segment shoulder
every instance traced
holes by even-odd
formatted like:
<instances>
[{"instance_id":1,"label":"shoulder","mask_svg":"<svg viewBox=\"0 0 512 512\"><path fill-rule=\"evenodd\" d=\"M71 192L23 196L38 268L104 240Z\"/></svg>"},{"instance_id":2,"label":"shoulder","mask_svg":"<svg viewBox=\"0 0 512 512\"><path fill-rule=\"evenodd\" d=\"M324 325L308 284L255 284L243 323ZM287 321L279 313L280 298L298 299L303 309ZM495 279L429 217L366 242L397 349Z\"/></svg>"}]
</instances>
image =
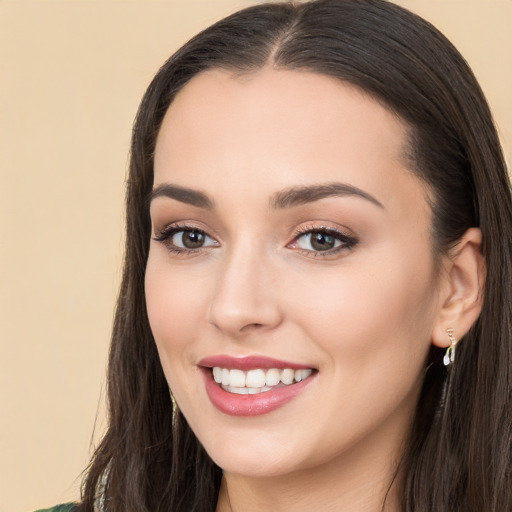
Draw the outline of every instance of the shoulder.
<instances>
[{"instance_id":1,"label":"shoulder","mask_svg":"<svg viewBox=\"0 0 512 512\"><path fill-rule=\"evenodd\" d=\"M70 503L66 504L64 504L53 507L46 509L41 509L34 511L37 512L71 512L75 511L77 507L76 504Z\"/></svg>"}]
</instances>

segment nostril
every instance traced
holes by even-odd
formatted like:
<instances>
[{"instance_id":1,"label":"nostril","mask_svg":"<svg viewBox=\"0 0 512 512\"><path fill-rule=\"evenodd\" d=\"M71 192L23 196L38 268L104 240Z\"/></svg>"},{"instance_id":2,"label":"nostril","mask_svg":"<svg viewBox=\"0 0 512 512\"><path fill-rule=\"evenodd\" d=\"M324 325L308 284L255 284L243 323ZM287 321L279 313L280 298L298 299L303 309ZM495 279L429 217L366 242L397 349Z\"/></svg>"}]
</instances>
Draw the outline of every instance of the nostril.
<instances>
[{"instance_id":1,"label":"nostril","mask_svg":"<svg viewBox=\"0 0 512 512\"><path fill-rule=\"evenodd\" d=\"M260 323L252 323L247 325L241 330L245 330L258 329L264 326Z\"/></svg>"}]
</instances>

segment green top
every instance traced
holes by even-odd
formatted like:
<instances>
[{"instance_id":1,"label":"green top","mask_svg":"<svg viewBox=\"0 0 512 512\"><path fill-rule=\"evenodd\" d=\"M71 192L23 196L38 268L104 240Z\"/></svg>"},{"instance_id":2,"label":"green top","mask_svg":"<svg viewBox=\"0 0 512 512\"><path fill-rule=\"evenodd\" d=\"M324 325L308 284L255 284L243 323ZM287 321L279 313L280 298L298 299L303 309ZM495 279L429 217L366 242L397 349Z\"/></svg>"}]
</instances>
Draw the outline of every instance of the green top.
<instances>
[{"instance_id":1,"label":"green top","mask_svg":"<svg viewBox=\"0 0 512 512\"><path fill-rule=\"evenodd\" d=\"M76 505L72 503L67 503L69 504L64 504L60 505L47 509L41 509L34 512L72 512L76 509Z\"/></svg>"}]
</instances>

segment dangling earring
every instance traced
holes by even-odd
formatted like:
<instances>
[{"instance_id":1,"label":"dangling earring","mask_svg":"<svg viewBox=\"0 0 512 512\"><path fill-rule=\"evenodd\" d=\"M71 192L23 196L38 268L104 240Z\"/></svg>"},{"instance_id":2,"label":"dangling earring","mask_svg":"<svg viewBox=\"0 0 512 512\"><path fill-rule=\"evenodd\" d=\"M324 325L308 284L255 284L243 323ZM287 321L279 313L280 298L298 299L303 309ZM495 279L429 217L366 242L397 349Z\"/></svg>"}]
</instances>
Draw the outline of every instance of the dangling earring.
<instances>
[{"instance_id":1,"label":"dangling earring","mask_svg":"<svg viewBox=\"0 0 512 512\"><path fill-rule=\"evenodd\" d=\"M176 401L172 393L172 391L169 387L169 393L172 405L172 408L175 415L178 411L178 409Z\"/></svg>"},{"instance_id":2,"label":"dangling earring","mask_svg":"<svg viewBox=\"0 0 512 512\"><path fill-rule=\"evenodd\" d=\"M453 335L454 332L452 328L448 328L446 331L451 343L449 347L447 349L443 359L444 366L448 366L454 362L455 358L455 354L457 341Z\"/></svg>"}]
</instances>

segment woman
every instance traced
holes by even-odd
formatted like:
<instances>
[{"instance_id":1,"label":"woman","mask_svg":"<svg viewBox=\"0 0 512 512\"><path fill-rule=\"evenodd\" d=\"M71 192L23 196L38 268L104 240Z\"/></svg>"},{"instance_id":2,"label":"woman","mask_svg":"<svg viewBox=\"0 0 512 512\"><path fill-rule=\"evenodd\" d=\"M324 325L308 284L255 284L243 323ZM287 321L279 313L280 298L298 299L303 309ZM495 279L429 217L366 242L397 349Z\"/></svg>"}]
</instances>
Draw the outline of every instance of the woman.
<instances>
[{"instance_id":1,"label":"woman","mask_svg":"<svg viewBox=\"0 0 512 512\"><path fill-rule=\"evenodd\" d=\"M382 0L322 0L310 3L261 5L234 14L193 38L162 67L144 96L134 128L127 200L127 251L109 364L110 427L90 466L79 510L215 511L308 510L315 506L327 511L503 512L512 509L510 478L511 402L511 200L509 184L496 132L485 99L464 60L442 35L417 16Z\"/></svg>"}]
</instances>

